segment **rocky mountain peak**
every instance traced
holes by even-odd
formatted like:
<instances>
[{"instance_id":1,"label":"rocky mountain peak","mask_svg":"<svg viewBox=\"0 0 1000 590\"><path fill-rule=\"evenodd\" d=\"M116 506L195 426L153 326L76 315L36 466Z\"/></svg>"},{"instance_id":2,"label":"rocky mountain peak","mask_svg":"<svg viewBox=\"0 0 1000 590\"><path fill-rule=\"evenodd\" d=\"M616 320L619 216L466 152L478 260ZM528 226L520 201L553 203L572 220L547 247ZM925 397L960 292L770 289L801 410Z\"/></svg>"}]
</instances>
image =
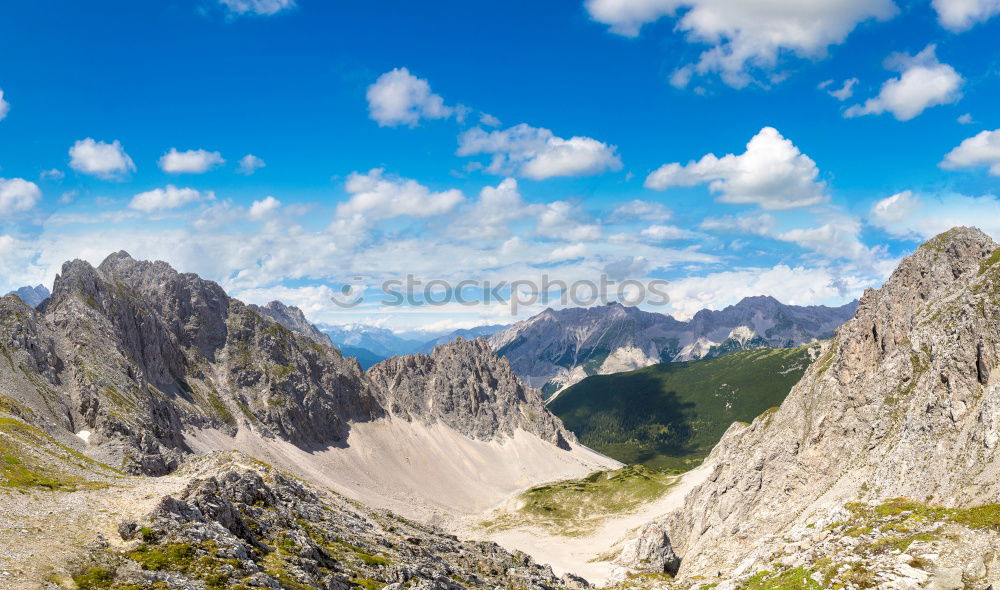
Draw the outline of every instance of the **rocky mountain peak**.
<instances>
[{"instance_id":1,"label":"rocky mountain peak","mask_svg":"<svg viewBox=\"0 0 1000 590\"><path fill-rule=\"evenodd\" d=\"M332 342L329 336L320 331L317 327L309 322L302 310L294 306L290 306L275 300L264 306L250 305L249 308L260 315L271 319L294 332L307 337L319 344L326 346L332 346Z\"/></svg>"},{"instance_id":2,"label":"rocky mountain peak","mask_svg":"<svg viewBox=\"0 0 1000 590\"><path fill-rule=\"evenodd\" d=\"M995 503L1000 495L1000 465L994 459L1000 444L1000 381L995 373L1000 345L1000 255L995 242L977 229L957 228L932 239L905 259L882 288L865 292L853 319L844 324L777 410L758 417L750 426L733 425L708 459L715 467L709 479L687 496L684 507L665 521L672 541L682 558L682 573L753 571L776 559L771 541L793 527L826 518L849 502L908 497L955 507Z\"/></svg>"},{"instance_id":3,"label":"rocky mountain peak","mask_svg":"<svg viewBox=\"0 0 1000 590\"><path fill-rule=\"evenodd\" d=\"M517 378L506 359L496 356L484 338L469 340L458 338L452 342L436 347L430 355L418 354L391 358L370 368L368 374L390 414L409 420L416 420L430 424L439 421L470 437L482 440L492 440L500 436L511 436L516 429L525 430L563 448L568 448L567 441L575 439L546 408L538 391L527 387Z\"/></svg>"}]
</instances>

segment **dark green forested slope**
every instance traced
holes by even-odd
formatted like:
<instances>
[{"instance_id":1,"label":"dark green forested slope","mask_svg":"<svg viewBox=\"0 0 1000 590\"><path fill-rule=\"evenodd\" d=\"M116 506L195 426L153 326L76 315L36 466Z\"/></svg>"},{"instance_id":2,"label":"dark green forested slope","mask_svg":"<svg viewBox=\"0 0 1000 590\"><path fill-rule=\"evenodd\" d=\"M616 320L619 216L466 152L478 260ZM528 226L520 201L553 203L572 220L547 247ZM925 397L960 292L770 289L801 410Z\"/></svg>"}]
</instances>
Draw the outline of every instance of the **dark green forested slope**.
<instances>
[{"instance_id":1,"label":"dark green forested slope","mask_svg":"<svg viewBox=\"0 0 1000 590\"><path fill-rule=\"evenodd\" d=\"M761 413L781 403L791 388L800 378L811 359L808 347L782 349L766 349L736 352L716 358L686 362L664 363L631 372L591 376L561 393L548 406L584 444L626 463L639 463L658 468L688 469L700 463L732 423L738 421L748 422Z\"/></svg>"}]
</instances>

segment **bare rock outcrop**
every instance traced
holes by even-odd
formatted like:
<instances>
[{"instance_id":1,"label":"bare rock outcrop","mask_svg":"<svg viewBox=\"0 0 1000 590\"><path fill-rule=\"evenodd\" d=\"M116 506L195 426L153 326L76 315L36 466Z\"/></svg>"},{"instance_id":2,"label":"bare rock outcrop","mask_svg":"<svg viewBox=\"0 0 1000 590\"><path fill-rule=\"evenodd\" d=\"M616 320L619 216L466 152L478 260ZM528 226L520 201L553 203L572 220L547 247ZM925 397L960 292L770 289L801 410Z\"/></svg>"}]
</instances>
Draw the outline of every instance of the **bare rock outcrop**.
<instances>
[{"instance_id":1,"label":"bare rock outcrop","mask_svg":"<svg viewBox=\"0 0 1000 590\"><path fill-rule=\"evenodd\" d=\"M485 339L467 340L459 338L448 344L436 347L430 355L418 354L391 358L370 368L368 372L383 405L393 416L430 423L440 421L461 433L479 440L492 440L500 436L513 434L516 429L522 429L567 450L575 438L562 425L561 421L548 411L537 390L525 386L512 371L507 360L494 354Z\"/></svg>"}]
</instances>

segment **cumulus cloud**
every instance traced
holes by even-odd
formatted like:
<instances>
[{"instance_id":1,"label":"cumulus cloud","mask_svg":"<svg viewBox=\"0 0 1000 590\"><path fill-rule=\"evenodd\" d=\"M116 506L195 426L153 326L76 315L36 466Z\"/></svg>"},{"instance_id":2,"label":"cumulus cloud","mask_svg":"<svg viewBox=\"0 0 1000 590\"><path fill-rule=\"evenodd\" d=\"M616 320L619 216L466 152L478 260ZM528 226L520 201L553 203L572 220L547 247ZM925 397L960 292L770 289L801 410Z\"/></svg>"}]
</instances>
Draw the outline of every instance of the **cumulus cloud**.
<instances>
[{"instance_id":1,"label":"cumulus cloud","mask_svg":"<svg viewBox=\"0 0 1000 590\"><path fill-rule=\"evenodd\" d=\"M197 190L189 188L179 188L169 184L166 188L159 188L136 194L128 205L132 209L149 213L178 208L204 199L202 193Z\"/></svg>"},{"instance_id":2,"label":"cumulus cloud","mask_svg":"<svg viewBox=\"0 0 1000 590\"><path fill-rule=\"evenodd\" d=\"M536 234L549 238L568 241L590 241L599 239L603 233L600 226L591 222L579 208L566 201L556 201L543 206L537 214Z\"/></svg>"},{"instance_id":3,"label":"cumulus cloud","mask_svg":"<svg viewBox=\"0 0 1000 590\"><path fill-rule=\"evenodd\" d=\"M4 95L4 91L0 88L0 120L2 120L6 117L9 112L9 103L5 100Z\"/></svg>"},{"instance_id":4,"label":"cumulus cloud","mask_svg":"<svg viewBox=\"0 0 1000 590\"><path fill-rule=\"evenodd\" d=\"M955 120L960 124L965 125L970 124L974 122L971 113L966 113L960 116Z\"/></svg>"},{"instance_id":5,"label":"cumulus cloud","mask_svg":"<svg viewBox=\"0 0 1000 590\"><path fill-rule=\"evenodd\" d=\"M779 240L794 243L805 249L813 251L829 259L836 259L840 258L865 265L871 265L875 260L875 251L865 246L860 237L861 223L858 219L838 214L822 225L813 228L795 229L776 235Z\"/></svg>"},{"instance_id":6,"label":"cumulus cloud","mask_svg":"<svg viewBox=\"0 0 1000 590\"><path fill-rule=\"evenodd\" d=\"M564 246L554 249L549 256L549 261L563 261L573 259L580 258L586 255L587 249L585 245L581 243Z\"/></svg>"},{"instance_id":7,"label":"cumulus cloud","mask_svg":"<svg viewBox=\"0 0 1000 590\"><path fill-rule=\"evenodd\" d=\"M958 32L972 28L975 24L982 22L1000 13L1000 0L933 0L932 5L937 12L940 24L951 31Z\"/></svg>"},{"instance_id":8,"label":"cumulus cloud","mask_svg":"<svg viewBox=\"0 0 1000 590\"><path fill-rule=\"evenodd\" d=\"M289 9L294 8L296 4L295 0L219 0L220 4L232 14L237 15L249 15L270 16Z\"/></svg>"},{"instance_id":9,"label":"cumulus cloud","mask_svg":"<svg viewBox=\"0 0 1000 590\"><path fill-rule=\"evenodd\" d=\"M454 232L462 239L485 239L508 238L510 233L509 225L513 222L531 215L540 210L541 206L535 206L525 203L521 195L516 178L506 178L495 187L487 186L481 190L477 201L466 208L457 218L452 225Z\"/></svg>"},{"instance_id":10,"label":"cumulus cloud","mask_svg":"<svg viewBox=\"0 0 1000 590\"><path fill-rule=\"evenodd\" d=\"M644 183L647 188L662 190L676 186L691 186L707 183L711 192L720 194L717 201L734 204L755 204L765 209L779 210L813 205L827 201L824 182L817 181L819 172L815 162L773 128L765 127L749 141L743 154L728 154L720 158L711 153L685 165L678 163L665 164L650 174Z\"/></svg>"},{"instance_id":11,"label":"cumulus cloud","mask_svg":"<svg viewBox=\"0 0 1000 590\"><path fill-rule=\"evenodd\" d=\"M90 138L76 141L69 151L71 159L70 167L78 172L99 177L108 180L119 179L136 170L135 164L117 139L110 144Z\"/></svg>"},{"instance_id":12,"label":"cumulus cloud","mask_svg":"<svg viewBox=\"0 0 1000 590\"><path fill-rule=\"evenodd\" d=\"M699 224L699 229L712 232L762 235L768 235L777 227L778 222L772 215L766 214L759 215L707 217Z\"/></svg>"},{"instance_id":13,"label":"cumulus cloud","mask_svg":"<svg viewBox=\"0 0 1000 590\"><path fill-rule=\"evenodd\" d=\"M238 173L249 176L253 174L257 169L265 167L266 163L260 158L252 154L248 154L239 160L239 167L237 171Z\"/></svg>"},{"instance_id":14,"label":"cumulus cloud","mask_svg":"<svg viewBox=\"0 0 1000 590\"><path fill-rule=\"evenodd\" d=\"M941 164L942 168L951 169L974 167L988 167L991 175L1000 177L1000 129L990 131L983 131L976 135L964 140L947 154Z\"/></svg>"},{"instance_id":15,"label":"cumulus cloud","mask_svg":"<svg viewBox=\"0 0 1000 590\"><path fill-rule=\"evenodd\" d=\"M19 178L5 179L0 177L0 216L4 216L25 211L31 210L41 198L41 191L35 183Z\"/></svg>"},{"instance_id":16,"label":"cumulus cloud","mask_svg":"<svg viewBox=\"0 0 1000 590\"><path fill-rule=\"evenodd\" d=\"M671 210L659 203L641 200L633 200L620 205L616 208L609 217L609 221L613 223L626 223L632 221L646 221L661 222L669 220L672 216Z\"/></svg>"},{"instance_id":17,"label":"cumulus cloud","mask_svg":"<svg viewBox=\"0 0 1000 590\"><path fill-rule=\"evenodd\" d=\"M490 114L486 113L482 113L479 120L481 125L492 127L499 127L501 123L500 119Z\"/></svg>"},{"instance_id":18,"label":"cumulus cloud","mask_svg":"<svg viewBox=\"0 0 1000 590\"><path fill-rule=\"evenodd\" d=\"M919 207L919 199L911 191L907 190L875 202L871 210L869 219L875 226L886 227L901 222L909 218Z\"/></svg>"},{"instance_id":19,"label":"cumulus cloud","mask_svg":"<svg viewBox=\"0 0 1000 590\"><path fill-rule=\"evenodd\" d=\"M356 172L349 175L345 185L346 191L352 195L349 200L337 206L336 214L340 219L359 218L369 221L405 216L425 218L448 213L464 200L462 192L454 189L441 192L434 192L414 180L386 176L383 169L373 169L364 174Z\"/></svg>"},{"instance_id":20,"label":"cumulus cloud","mask_svg":"<svg viewBox=\"0 0 1000 590\"><path fill-rule=\"evenodd\" d=\"M505 130L486 131L478 126L460 135L457 155L462 156L491 155L492 159L486 171L496 174L513 174L538 180L554 177L594 175L609 170L618 170L623 166L616 152L617 148L588 137L575 136L567 139L556 136L548 129L520 124Z\"/></svg>"},{"instance_id":21,"label":"cumulus cloud","mask_svg":"<svg viewBox=\"0 0 1000 590\"><path fill-rule=\"evenodd\" d=\"M381 75L367 90L367 97L370 117L380 125L391 127L401 125L416 126L421 119L434 119L449 118L456 109L446 105L442 97L432 92L428 81L412 75L406 67L394 69Z\"/></svg>"},{"instance_id":22,"label":"cumulus cloud","mask_svg":"<svg viewBox=\"0 0 1000 590\"><path fill-rule=\"evenodd\" d=\"M904 191L876 202L869 213L868 222L874 226L879 227L897 237L923 241L956 226L975 226L1000 239L1000 199L992 194L976 197L959 194L948 194L937 196L919 196L909 191Z\"/></svg>"},{"instance_id":23,"label":"cumulus cloud","mask_svg":"<svg viewBox=\"0 0 1000 590\"><path fill-rule=\"evenodd\" d=\"M265 199L253 202L249 210L248 214L251 219L258 220L265 220L273 213L279 209L281 205L280 201L272 196L267 196Z\"/></svg>"},{"instance_id":24,"label":"cumulus cloud","mask_svg":"<svg viewBox=\"0 0 1000 590\"><path fill-rule=\"evenodd\" d=\"M936 46L932 44L913 57L904 53L894 54L887 59L885 64L887 69L899 71L900 75L885 82L877 96L869 99L862 104L853 105L844 112L845 117L852 117L889 112L898 120L903 121L911 120L930 107L957 102L962 97L961 90L965 80L952 66L939 62L936 56Z\"/></svg>"},{"instance_id":25,"label":"cumulus cloud","mask_svg":"<svg viewBox=\"0 0 1000 590\"><path fill-rule=\"evenodd\" d=\"M789 52L800 57L815 58L823 57L830 46L842 43L851 31L862 22L872 19L886 19L894 15L897 9L892 0L844 0L838 1L766 0L587 0L585 5L593 20L609 25L612 32L629 37L637 36L642 26L666 16L679 16L676 29L685 32L689 41L710 46L701 55L699 61L683 68L674 77L674 85L686 85L693 74L719 73L727 84L738 87L745 85L751 80L747 70L753 68L774 68L781 52Z\"/></svg>"},{"instance_id":26,"label":"cumulus cloud","mask_svg":"<svg viewBox=\"0 0 1000 590\"><path fill-rule=\"evenodd\" d=\"M855 85L859 82L858 78L845 79L840 88L836 89L829 89L833 83L833 80L828 80L820 84L820 89L826 90L827 94L842 102L853 96Z\"/></svg>"},{"instance_id":27,"label":"cumulus cloud","mask_svg":"<svg viewBox=\"0 0 1000 590\"><path fill-rule=\"evenodd\" d=\"M206 172L213 167L226 163L219 152L211 152L201 149L179 152L176 148L172 148L159 159L158 165L165 172L173 174L187 173L198 174Z\"/></svg>"},{"instance_id":28,"label":"cumulus cloud","mask_svg":"<svg viewBox=\"0 0 1000 590\"><path fill-rule=\"evenodd\" d=\"M679 227L671 225L653 225L644 229L640 232L640 236L645 239L654 242L659 242L673 240L685 239L692 236L691 232Z\"/></svg>"}]
</instances>

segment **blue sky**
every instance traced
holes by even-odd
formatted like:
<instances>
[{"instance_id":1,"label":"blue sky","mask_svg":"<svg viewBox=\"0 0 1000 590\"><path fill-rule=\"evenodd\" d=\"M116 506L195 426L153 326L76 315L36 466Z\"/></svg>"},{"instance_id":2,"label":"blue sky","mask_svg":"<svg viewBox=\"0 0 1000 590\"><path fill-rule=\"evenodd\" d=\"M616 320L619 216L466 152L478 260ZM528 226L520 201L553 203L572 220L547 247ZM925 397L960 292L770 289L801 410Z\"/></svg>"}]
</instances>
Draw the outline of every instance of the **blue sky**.
<instances>
[{"instance_id":1,"label":"blue sky","mask_svg":"<svg viewBox=\"0 0 1000 590\"><path fill-rule=\"evenodd\" d=\"M583 0L548 2L399 2L333 3L314 0L180 0L168 2L22 2L0 8L0 290L52 280L63 260L80 257L96 262L119 248L215 279L235 295L255 302L276 298L302 306L314 321L376 323L397 329L462 327L511 320L504 306L385 308L372 301L346 311L327 300L344 282L369 286L410 273L429 279L592 279L601 274L671 281L671 305L659 310L684 315L764 292L790 303L842 303L877 285L919 241L956 223L974 224L1000 236L1000 111L999 3L995 0L843 0Z\"/></svg>"}]
</instances>

